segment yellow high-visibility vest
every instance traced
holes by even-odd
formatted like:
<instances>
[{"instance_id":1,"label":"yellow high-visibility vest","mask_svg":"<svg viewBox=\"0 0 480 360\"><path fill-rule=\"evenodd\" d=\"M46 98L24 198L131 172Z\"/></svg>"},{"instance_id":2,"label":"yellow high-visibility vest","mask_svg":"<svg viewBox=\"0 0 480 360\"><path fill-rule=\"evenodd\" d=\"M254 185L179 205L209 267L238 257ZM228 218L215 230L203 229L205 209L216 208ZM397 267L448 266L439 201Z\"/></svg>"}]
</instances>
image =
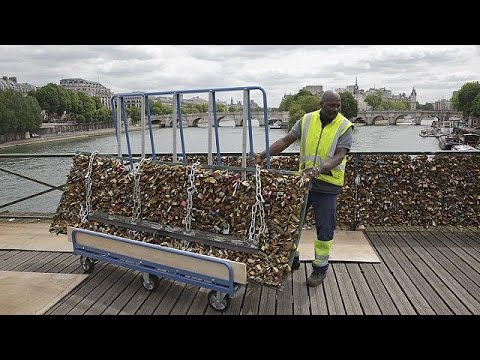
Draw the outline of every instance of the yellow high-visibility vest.
<instances>
[{"instance_id":1,"label":"yellow high-visibility vest","mask_svg":"<svg viewBox=\"0 0 480 360\"><path fill-rule=\"evenodd\" d=\"M338 140L353 124L339 112L335 119L329 124L323 127L320 117L320 110L305 114L302 119L301 126L302 131L300 148L299 171L314 167L318 167L325 161L333 156L335 152ZM317 177L319 180L339 186L343 186L346 161L346 156L341 163L331 170L332 175L320 174Z\"/></svg>"}]
</instances>

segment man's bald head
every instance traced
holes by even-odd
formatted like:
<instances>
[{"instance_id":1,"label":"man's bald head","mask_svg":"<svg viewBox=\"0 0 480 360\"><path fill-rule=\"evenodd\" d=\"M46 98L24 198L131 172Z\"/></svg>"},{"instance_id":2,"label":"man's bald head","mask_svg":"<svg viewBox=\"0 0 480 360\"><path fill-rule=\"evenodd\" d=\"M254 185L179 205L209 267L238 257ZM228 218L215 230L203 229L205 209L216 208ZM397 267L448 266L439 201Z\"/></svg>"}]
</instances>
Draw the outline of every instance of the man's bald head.
<instances>
[{"instance_id":1,"label":"man's bald head","mask_svg":"<svg viewBox=\"0 0 480 360\"><path fill-rule=\"evenodd\" d=\"M328 90L322 95L320 102L321 108L321 118L328 121L332 121L337 115L340 110L341 106L341 99L340 95L336 92Z\"/></svg>"},{"instance_id":2,"label":"man's bald head","mask_svg":"<svg viewBox=\"0 0 480 360\"><path fill-rule=\"evenodd\" d=\"M338 93L331 90L326 90L328 91L325 91L321 98L320 102L333 101L341 101L341 98L339 94Z\"/></svg>"}]
</instances>

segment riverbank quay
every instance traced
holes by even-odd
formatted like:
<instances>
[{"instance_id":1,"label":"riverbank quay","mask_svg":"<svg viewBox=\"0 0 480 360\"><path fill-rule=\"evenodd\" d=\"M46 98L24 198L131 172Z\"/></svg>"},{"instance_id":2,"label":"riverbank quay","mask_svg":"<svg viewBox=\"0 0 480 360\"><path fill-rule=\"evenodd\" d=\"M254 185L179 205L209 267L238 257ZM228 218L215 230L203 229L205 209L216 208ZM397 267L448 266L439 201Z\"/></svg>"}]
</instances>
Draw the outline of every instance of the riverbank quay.
<instances>
[{"instance_id":1,"label":"riverbank quay","mask_svg":"<svg viewBox=\"0 0 480 360\"><path fill-rule=\"evenodd\" d=\"M83 131L68 133L54 134L50 134L46 136L32 138L20 140L16 140L7 142L0 144L0 149L14 148L18 146L33 144L49 142L63 141L75 139L78 139L96 136L110 135L115 133L115 128L105 128L107 129L102 129L87 131Z\"/></svg>"},{"instance_id":2,"label":"riverbank quay","mask_svg":"<svg viewBox=\"0 0 480 360\"><path fill-rule=\"evenodd\" d=\"M47 315L286 315L480 315L480 232L478 228L445 226L432 228L409 226L367 226L363 231L380 259L381 263L332 262L331 267L323 284L316 288L309 288L304 284L311 271L310 262L302 262L300 269L288 275L282 289L275 289L255 283L249 283L238 290L228 310L223 313L217 312L208 305L208 289L162 278L155 290L149 292L142 286L139 273L120 266L99 262L85 280L46 311ZM66 252L0 249L0 271L74 274L83 274L78 255ZM49 220L35 220L3 219L14 227L24 228L26 220L32 226L36 223L42 223L45 228Z\"/></svg>"}]
</instances>

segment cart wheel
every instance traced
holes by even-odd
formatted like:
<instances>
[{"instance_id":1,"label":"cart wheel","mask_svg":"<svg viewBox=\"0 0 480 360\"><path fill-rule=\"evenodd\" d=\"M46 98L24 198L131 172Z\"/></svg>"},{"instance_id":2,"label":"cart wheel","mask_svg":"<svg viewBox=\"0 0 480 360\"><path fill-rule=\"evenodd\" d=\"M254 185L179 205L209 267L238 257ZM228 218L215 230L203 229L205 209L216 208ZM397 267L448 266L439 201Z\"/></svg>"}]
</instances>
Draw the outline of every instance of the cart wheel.
<instances>
[{"instance_id":1,"label":"cart wheel","mask_svg":"<svg viewBox=\"0 0 480 360\"><path fill-rule=\"evenodd\" d=\"M159 279L158 277L154 275L148 274L148 281L145 281L144 277L141 274L140 279L142 286L148 291L153 291L159 284Z\"/></svg>"},{"instance_id":2,"label":"cart wheel","mask_svg":"<svg viewBox=\"0 0 480 360\"><path fill-rule=\"evenodd\" d=\"M230 297L227 293L222 299L220 295L217 291L213 290L211 290L208 294L208 300L209 304L214 310L222 312L226 310L227 310L230 305Z\"/></svg>"},{"instance_id":3,"label":"cart wheel","mask_svg":"<svg viewBox=\"0 0 480 360\"><path fill-rule=\"evenodd\" d=\"M81 256L80 258L80 262L83 270L84 270L84 273L90 273L93 271L94 267L94 261L91 259L90 258Z\"/></svg>"}]
</instances>

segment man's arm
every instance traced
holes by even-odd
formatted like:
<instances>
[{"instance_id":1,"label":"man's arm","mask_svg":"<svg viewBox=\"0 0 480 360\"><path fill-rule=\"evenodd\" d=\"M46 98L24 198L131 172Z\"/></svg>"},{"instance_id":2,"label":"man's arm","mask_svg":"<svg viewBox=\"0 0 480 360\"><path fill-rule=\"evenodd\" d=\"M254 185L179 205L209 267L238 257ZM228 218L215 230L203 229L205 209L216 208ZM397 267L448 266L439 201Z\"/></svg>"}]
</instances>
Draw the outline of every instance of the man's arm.
<instances>
[{"instance_id":1,"label":"man's arm","mask_svg":"<svg viewBox=\"0 0 480 360\"><path fill-rule=\"evenodd\" d=\"M333 157L323 162L320 168L320 173L326 174L330 173L332 169L341 164L341 163L348 152L348 149L344 148L341 148L337 147L333 156Z\"/></svg>"},{"instance_id":2,"label":"man's arm","mask_svg":"<svg viewBox=\"0 0 480 360\"><path fill-rule=\"evenodd\" d=\"M297 138L289 132L288 134L274 142L270 147L269 149L270 153L270 155L277 155L279 154L293 143ZM253 159L255 164L257 164L264 160L266 157L266 152L265 150L260 153L258 153L254 154L254 158Z\"/></svg>"},{"instance_id":3,"label":"man's arm","mask_svg":"<svg viewBox=\"0 0 480 360\"><path fill-rule=\"evenodd\" d=\"M316 177L320 173L324 174L331 175L331 170L340 164L345 156L349 150L345 148L341 148L337 147L333 157L323 162L320 167L312 167L305 170L304 169L304 173L310 178Z\"/></svg>"}]
</instances>

